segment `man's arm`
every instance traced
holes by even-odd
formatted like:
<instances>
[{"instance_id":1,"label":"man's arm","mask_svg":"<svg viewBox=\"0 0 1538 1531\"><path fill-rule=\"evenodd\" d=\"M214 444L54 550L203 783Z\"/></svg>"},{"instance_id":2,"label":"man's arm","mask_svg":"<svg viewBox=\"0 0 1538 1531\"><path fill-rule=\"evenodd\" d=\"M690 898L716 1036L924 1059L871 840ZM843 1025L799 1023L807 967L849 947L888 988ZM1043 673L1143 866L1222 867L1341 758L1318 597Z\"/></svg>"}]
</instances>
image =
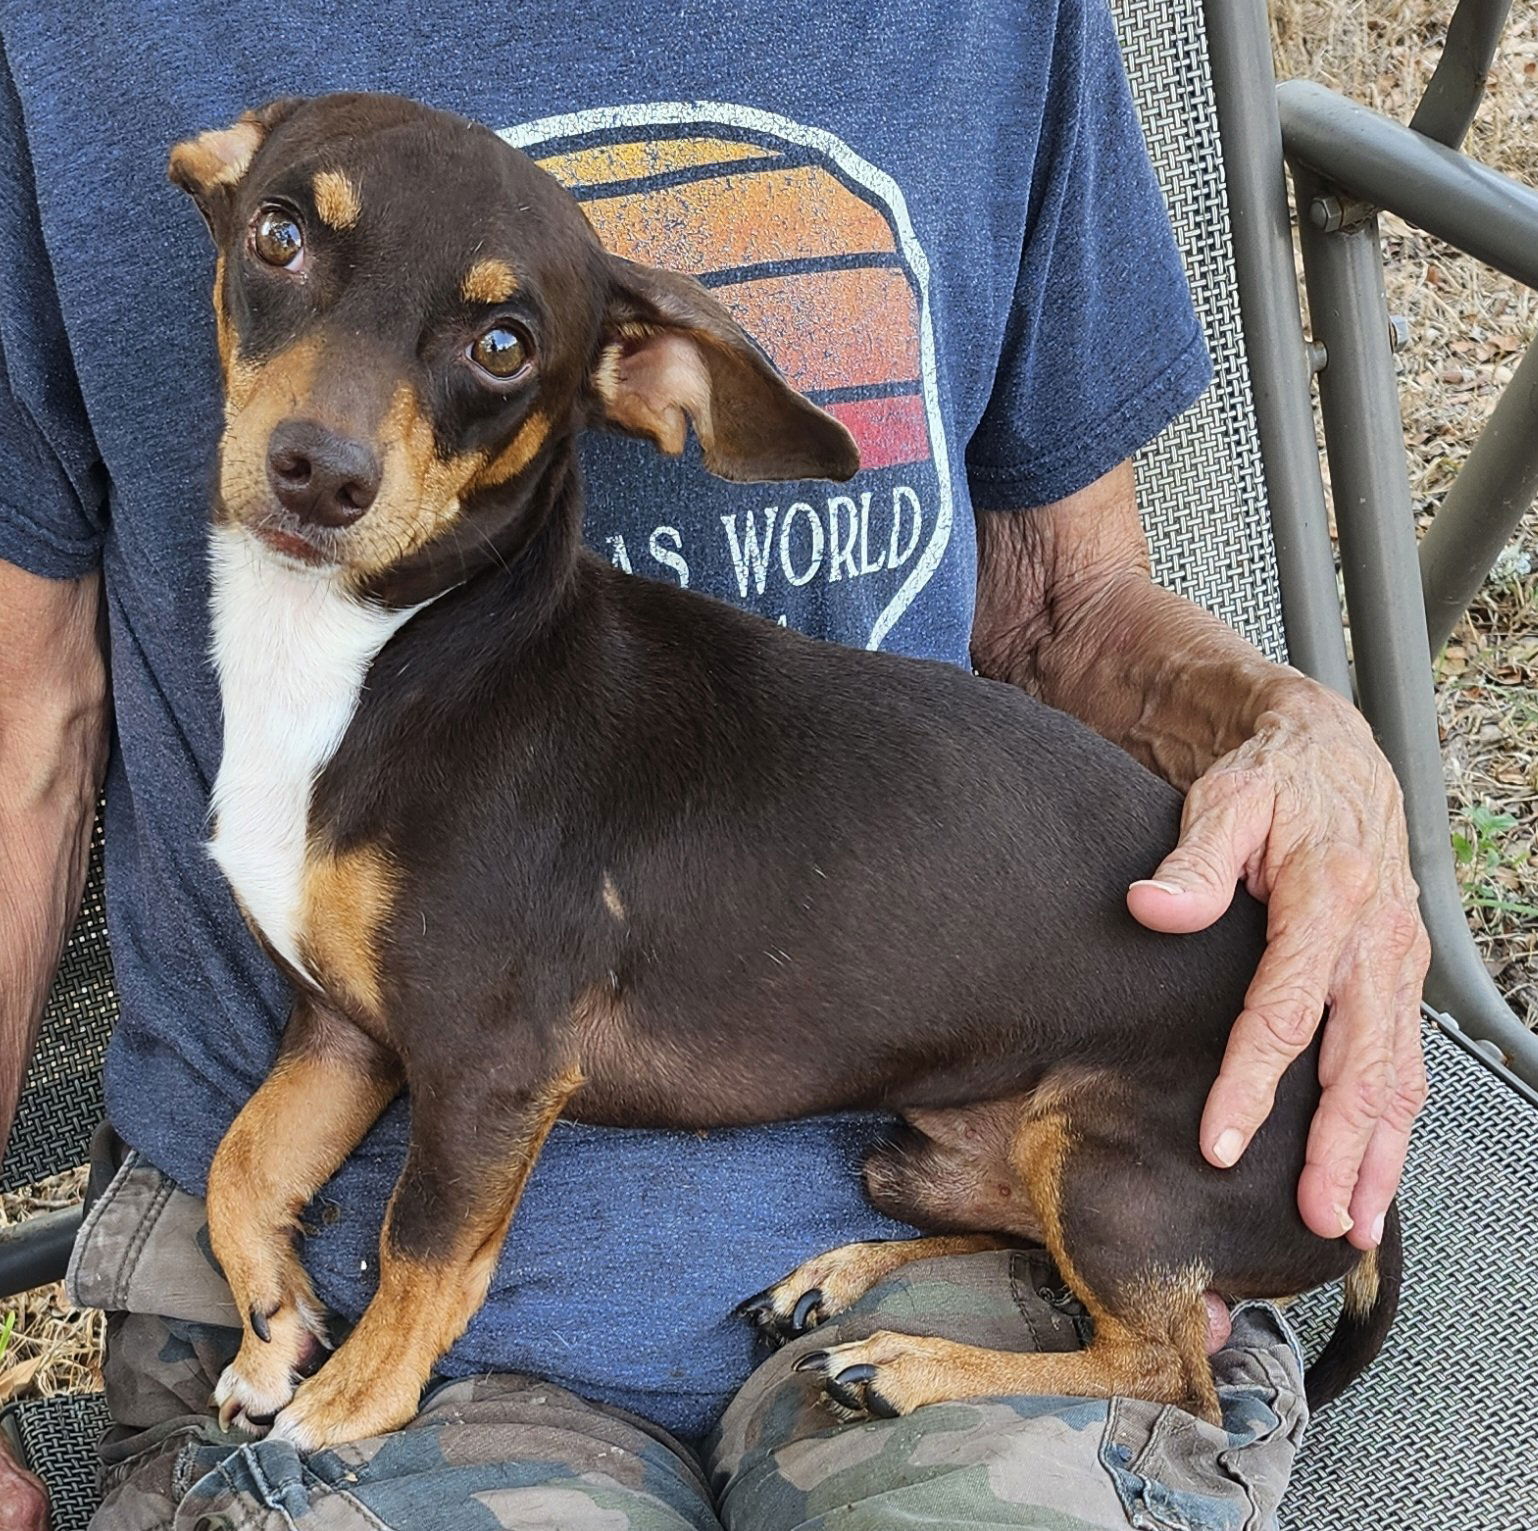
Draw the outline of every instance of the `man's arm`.
<instances>
[{"instance_id":1,"label":"man's arm","mask_svg":"<svg viewBox=\"0 0 1538 1531\"><path fill-rule=\"evenodd\" d=\"M980 673L1013 683L1081 718L1187 793L1180 845L1127 896L1133 916L1154 929L1180 933L1205 928L1227 908L1239 879L1268 906L1268 949L1237 1020L1200 1129L1203 1152L1216 1165L1235 1163L1271 1108L1279 1076L1313 1036L1327 1002L1331 1007L1320 1059L1323 1094L1308 1144L1298 1203L1307 1224L1323 1237L1345 1232L1362 1249L1375 1246L1403 1165L1411 1124L1426 1095L1417 1010L1430 947L1418 915L1399 788L1366 723L1344 699L1290 669L1273 664L1216 618L1153 583L1129 463L1124 463L1077 495L1026 512L979 513L978 601L971 652Z\"/></svg>"},{"instance_id":2,"label":"man's arm","mask_svg":"<svg viewBox=\"0 0 1538 1531\"><path fill-rule=\"evenodd\" d=\"M99 575L68 581L46 580L0 560L0 1147L7 1139L47 993L80 896L86 870L93 813L107 750L106 676L98 628Z\"/></svg>"}]
</instances>

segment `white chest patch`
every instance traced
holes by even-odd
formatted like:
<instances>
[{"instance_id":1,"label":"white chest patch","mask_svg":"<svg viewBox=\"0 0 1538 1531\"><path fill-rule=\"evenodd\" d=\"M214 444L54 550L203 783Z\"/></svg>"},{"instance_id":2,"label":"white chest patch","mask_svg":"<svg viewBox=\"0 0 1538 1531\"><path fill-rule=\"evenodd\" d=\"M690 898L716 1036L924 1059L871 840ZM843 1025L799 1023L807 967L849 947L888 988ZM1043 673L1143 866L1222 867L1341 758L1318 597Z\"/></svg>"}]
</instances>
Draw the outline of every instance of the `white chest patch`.
<instances>
[{"instance_id":1,"label":"white chest patch","mask_svg":"<svg viewBox=\"0 0 1538 1531\"><path fill-rule=\"evenodd\" d=\"M396 611L358 601L328 572L305 570L278 559L244 531L218 528L211 542L213 658L220 682L224 716L223 756L211 799L216 828L209 849L253 922L285 960L304 973L298 945L310 797L315 779L337 749L352 718L369 664L385 643L420 607Z\"/></svg>"}]
</instances>

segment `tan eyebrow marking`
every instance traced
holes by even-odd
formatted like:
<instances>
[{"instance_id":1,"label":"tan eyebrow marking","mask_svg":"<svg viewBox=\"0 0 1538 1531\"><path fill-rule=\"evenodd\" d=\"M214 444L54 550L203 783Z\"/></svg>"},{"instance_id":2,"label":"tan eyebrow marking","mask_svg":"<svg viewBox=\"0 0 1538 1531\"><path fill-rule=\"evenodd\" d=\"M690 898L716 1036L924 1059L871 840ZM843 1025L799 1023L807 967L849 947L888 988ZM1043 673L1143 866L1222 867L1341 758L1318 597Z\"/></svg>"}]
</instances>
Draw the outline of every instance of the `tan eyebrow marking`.
<instances>
[{"instance_id":1,"label":"tan eyebrow marking","mask_svg":"<svg viewBox=\"0 0 1538 1531\"><path fill-rule=\"evenodd\" d=\"M323 221L339 230L349 229L356 223L361 211L361 204L357 190L344 173L334 170L324 170L315 175L312 185L317 212Z\"/></svg>"},{"instance_id":2,"label":"tan eyebrow marking","mask_svg":"<svg viewBox=\"0 0 1538 1531\"><path fill-rule=\"evenodd\" d=\"M472 265L461 282L461 294L467 301L488 304L504 302L517 291L519 284L513 271L507 263L498 259L482 258Z\"/></svg>"}]
</instances>

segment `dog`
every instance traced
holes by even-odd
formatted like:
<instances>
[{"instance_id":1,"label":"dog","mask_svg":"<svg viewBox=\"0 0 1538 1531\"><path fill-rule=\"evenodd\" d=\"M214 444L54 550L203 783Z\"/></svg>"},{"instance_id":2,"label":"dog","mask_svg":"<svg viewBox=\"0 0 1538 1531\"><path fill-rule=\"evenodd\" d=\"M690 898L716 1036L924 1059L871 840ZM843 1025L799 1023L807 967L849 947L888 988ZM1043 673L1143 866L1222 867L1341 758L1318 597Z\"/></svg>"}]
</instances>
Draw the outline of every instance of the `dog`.
<instances>
[{"instance_id":1,"label":"dog","mask_svg":"<svg viewBox=\"0 0 1538 1531\"><path fill-rule=\"evenodd\" d=\"M1135 924L1122 894L1178 838L1179 794L1086 727L1019 692L943 665L822 644L693 592L624 574L584 549L575 439L586 426L622 431L679 454L692 424L707 470L731 481L848 479L859 459L845 428L788 387L731 317L693 280L609 256L563 188L483 126L396 97L350 94L278 101L171 151L170 178L194 197L216 242L214 306L226 405L211 525L213 651L226 718L209 845L253 931L293 984L294 1003L273 1069L219 1144L206 1190L211 1239L246 1326L214 1397L222 1419L315 1449L397 1427L482 1300L517 1201L554 1120L703 1129L858 1107L897 1112L907 1124L864 1167L872 1202L930 1236L824 1255L746 1306L780 1338L830 1316L907 1259L1031 1238L1043 1242L1094 1325L1080 1354L1012 1354L887 1333L808 1358L832 1400L883 1414L977 1394L1138 1395L1218 1418L1203 1292L1281 1297L1345 1276L1343 1318L1308 1382L1318 1406L1374 1356L1393 1318L1401 1270L1397 1212L1372 1254L1309 1232L1294 1203L1318 1087L1316 1047L1288 1069L1269 1120L1235 1169L1215 1170L1197 1152L1201 1108L1265 943L1263 910L1245 896L1209 931L1172 940ZM315 1371L326 1329L292 1241L296 1217L403 1086L412 1092L410 1149L381 1233L378 1291L347 1340Z\"/></svg>"}]
</instances>

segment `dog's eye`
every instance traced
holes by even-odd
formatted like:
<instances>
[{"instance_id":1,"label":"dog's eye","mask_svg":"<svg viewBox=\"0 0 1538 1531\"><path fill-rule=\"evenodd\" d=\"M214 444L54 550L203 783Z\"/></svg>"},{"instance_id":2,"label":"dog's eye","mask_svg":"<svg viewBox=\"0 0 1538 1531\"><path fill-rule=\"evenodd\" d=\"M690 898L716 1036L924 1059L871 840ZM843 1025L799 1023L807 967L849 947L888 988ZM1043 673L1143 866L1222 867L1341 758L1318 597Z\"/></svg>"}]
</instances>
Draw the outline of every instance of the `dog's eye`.
<instances>
[{"instance_id":1,"label":"dog's eye","mask_svg":"<svg viewBox=\"0 0 1538 1531\"><path fill-rule=\"evenodd\" d=\"M500 324L486 331L469 346L467 355L475 365L498 381L507 381L517 376L527 364L531 347L520 332L504 324Z\"/></svg>"},{"instance_id":2,"label":"dog's eye","mask_svg":"<svg viewBox=\"0 0 1538 1531\"><path fill-rule=\"evenodd\" d=\"M288 214L277 208L266 208L259 213L252 227L251 241L254 251L264 263L281 269L294 270L303 254L303 237L297 222Z\"/></svg>"}]
</instances>

